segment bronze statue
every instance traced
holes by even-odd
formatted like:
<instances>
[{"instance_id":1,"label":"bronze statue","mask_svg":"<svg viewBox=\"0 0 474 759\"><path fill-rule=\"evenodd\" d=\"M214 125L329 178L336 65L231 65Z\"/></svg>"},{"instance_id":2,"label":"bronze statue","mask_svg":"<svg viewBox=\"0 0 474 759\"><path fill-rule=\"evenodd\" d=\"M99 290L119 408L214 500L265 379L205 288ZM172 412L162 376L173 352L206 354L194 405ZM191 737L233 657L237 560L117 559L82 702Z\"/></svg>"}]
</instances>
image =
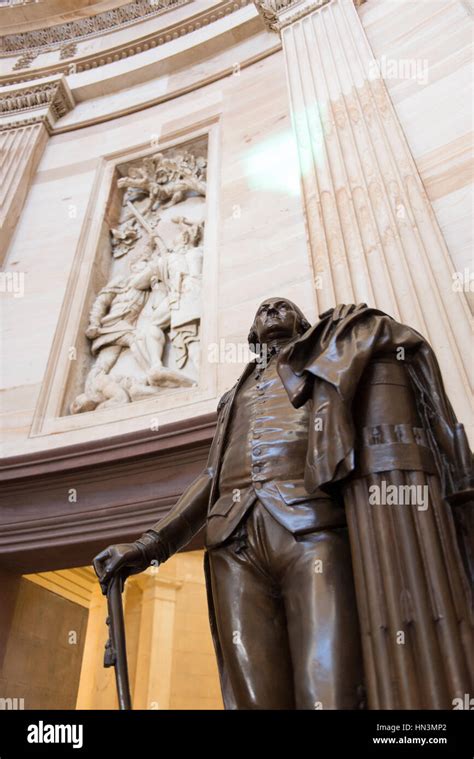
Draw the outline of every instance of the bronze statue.
<instances>
[{"instance_id":1,"label":"bronze statue","mask_svg":"<svg viewBox=\"0 0 474 759\"><path fill-rule=\"evenodd\" d=\"M312 328L296 305L284 298L269 298L259 307L248 338L267 358L250 362L235 385L219 401L217 427L206 467L166 517L132 544L111 545L93 561L104 592L112 578L142 571L153 561L161 563L183 547L205 525L205 568L211 626L226 709L362 709L366 687L369 708L452 708L452 700L470 691L471 614L466 569L470 561L468 503L472 496L467 441L445 394L435 356L425 340L412 329L363 304L330 308Z\"/></svg>"}]
</instances>

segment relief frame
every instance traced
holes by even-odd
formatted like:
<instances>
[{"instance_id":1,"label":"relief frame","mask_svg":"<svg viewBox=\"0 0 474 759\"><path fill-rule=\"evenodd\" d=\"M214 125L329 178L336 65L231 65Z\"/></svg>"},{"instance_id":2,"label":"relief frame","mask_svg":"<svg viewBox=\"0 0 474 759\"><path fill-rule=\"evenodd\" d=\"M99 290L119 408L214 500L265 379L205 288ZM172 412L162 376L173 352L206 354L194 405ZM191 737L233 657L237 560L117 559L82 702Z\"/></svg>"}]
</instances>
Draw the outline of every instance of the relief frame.
<instances>
[{"instance_id":1,"label":"relief frame","mask_svg":"<svg viewBox=\"0 0 474 759\"><path fill-rule=\"evenodd\" d=\"M196 407L202 407L217 396L217 365L208 361L207 345L217 341L217 237L220 133L219 116L215 115L195 126L162 135L156 144L144 143L103 156L99 160L72 267L29 437L79 430L138 418L144 421L158 418L164 413L164 424L176 409L180 417L197 415ZM108 407L104 405L76 414L69 414L72 400L78 395L91 364L91 341L85 336L92 304L111 274L109 229L117 220L117 205L121 199L116 187L118 177L123 177L127 167L161 154L167 157L194 147L206 145L207 163L207 187L204 216L204 233L202 243L202 309L200 321L200 364L194 385L187 387L168 387L160 394ZM170 209L170 215L181 216L178 204ZM178 234L188 227L182 223L176 227Z\"/></svg>"}]
</instances>

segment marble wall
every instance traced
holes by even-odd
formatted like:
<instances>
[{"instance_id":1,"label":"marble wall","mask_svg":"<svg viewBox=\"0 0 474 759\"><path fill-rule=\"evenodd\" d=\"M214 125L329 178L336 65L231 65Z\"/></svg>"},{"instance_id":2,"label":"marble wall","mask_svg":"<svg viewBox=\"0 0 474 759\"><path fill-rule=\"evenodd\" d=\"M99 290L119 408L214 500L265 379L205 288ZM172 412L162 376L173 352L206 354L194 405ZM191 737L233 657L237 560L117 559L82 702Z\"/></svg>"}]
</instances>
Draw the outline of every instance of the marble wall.
<instances>
[{"instance_id":1,"label":"marble wall","mask_svg":"<svg viewBox=\"0 0 474 759\"><path fill-rule=\"evenodd\" d=\"M64 296L83 238L94 221L95 203L91 204L96 177L104 157L155 143L159 146L161 135L188 135L208 122L216 128L212 177L214 206L205 236L215 248L216 264L212 285L206 296L206 308L216 307L212 340L244 343L258 303L269 294L284 294L298 302L312 320L316 317L294 151L281 53L277 53L224 79L169 102L112 121L50 137L9 250L6 269L21 273L25 284L22 298L8 293L4 297L3 317L4 321L3 346L7 359L3 364L2 390L4 419L7 429L5 455L135 430L149 423L149 414L138 411L126 421L100 418L85 414L70 420L60 434L28 437L45 372L55 369L48 362L55 335L61 328L69 310L71 294ZM210 398L192 404L192 416L214 410L217 397L229 387L243 366L231 360L211 367L217 378ZM162 413L162 424L190 414L186 406ZM68 361L59 352L54 363Z\"/></svg>"},{"instance_id":2,"label":"marble wall","mask_svg":"<svg viewBox=\"0 0 474 759\"><path fill-rule=\"evenodd\" d=\"M79 324L80 300L92 274L94 262L87 252L100 226L108 167L125 153L174 144L198 134L209 134L212 167L209 184L210 217L206 229L206 252L210 265L206 297L207 322L206 344L243 346L257 305L265 296L282 294L296 301L313 321L317 307L295 141L291 123L284 54L278 36L264 30L253 6L246 6L216 23L214 37L210 26L169 43L175 67L161 65L158 53L150 50L125 61L67 77L76 106L57 121L49 137L8 250L5 269L9 274L2 295L2 372L0 398L3 427L3 454L8 456L95 439L148 427L158 413L160 425L213 411L218 397L233 383L243 367L244 355L223 354L216 364L204 350L205 379L198 390L187 391L161 406L140 400L125 411L98 411L60 419L64 386L69 361L74 360ZM458 0L436 0L432 3L397 0L369 0L357 10L375 55L382 62L402 58L428 60L427 80L421 68L418 79L383 77L448 247L454 269L463 270L470 262L471 239L470 196L472 175L468 157L471 122L469 103L469 3ZM450 383L449 344L441 365L455 406L465 422L465 397L459 402L458 381ZM458 293L465 304L467 292Z\"/></svg>"}]
</instances>

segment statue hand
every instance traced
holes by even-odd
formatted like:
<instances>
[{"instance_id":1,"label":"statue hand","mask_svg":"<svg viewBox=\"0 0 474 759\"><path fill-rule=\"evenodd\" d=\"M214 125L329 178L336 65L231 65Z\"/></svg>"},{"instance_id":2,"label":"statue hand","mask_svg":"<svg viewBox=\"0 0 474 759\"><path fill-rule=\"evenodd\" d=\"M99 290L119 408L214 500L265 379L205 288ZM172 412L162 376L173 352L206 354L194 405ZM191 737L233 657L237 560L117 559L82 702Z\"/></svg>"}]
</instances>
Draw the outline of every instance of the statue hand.
<instances>
[{"instance_id":1,"label":"statue hand","mask_svg":"<svg viewBox=\"0 0 474 759\"><path fill-rule=\"evenodd\" d=\"M130 575L138 573L147 568L148 564L141 548L135 543L129 544L125 543L110 546L98 554L93 561L93 565L101 586L104 596L107 592L107 588L110 581L115 575L120 574L124 579Z\"/></svg>"},{"instance_id":2,"label":"statue hand","mask_svg":"<svg viewBox=\"0 0 474 759\"><path fill-rule=\"evenodd\" d=\"M99 335L99 328L98 326L90 325L87 329L85 333L87 338L91 340L96 339Z\"/></svg>"}]
</instances>

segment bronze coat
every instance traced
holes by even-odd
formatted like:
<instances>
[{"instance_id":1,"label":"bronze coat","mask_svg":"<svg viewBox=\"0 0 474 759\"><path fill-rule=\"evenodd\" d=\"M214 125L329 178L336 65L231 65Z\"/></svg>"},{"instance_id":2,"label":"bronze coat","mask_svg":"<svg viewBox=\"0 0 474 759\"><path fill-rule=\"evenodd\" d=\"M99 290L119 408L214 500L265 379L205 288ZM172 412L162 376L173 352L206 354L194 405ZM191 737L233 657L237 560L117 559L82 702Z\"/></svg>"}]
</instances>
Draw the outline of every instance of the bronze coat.
<instances>
[{"instance_id":1,"label":"bronze coat","mask_svg":"<svg viewBox=\"0 0 474 759\"><path fill-rule=\"evenodd\" d=\"M309 401L313 408L305 476L305 488L339 489L343 494L350 535L369 707L385 709L449 709L472 688L472 623L467 575L472 562L472 533L469 541L469 528L472 523L472 461L463 427L458 423L447 397L435 355L426 340L414 330L363 304L337 307L322 315L321 321L279 354L279 372L292 403L297 406ZM423 506L411 499L394 504L387 500L373 502L371 496L389 489L396 494L424 494Z\"/></svg>"},{"instance_id":2,"label":"bronze coat","mask_svg":"<svg viewBox=\"0 0 474 759\"><path fill-rule=\"evenodd\" d=\"M429 437L444 489L447 494L464 488L471 475L463 466L464 454L460 455L460 448L466 448L467 444L462 425L458 424L445 390L436 356L428 343L417 331L396 321L379 310L361 305L340 305L322 315L321 320L301 337L281 352L278 363L278 369L291 401L297 408L311 398L313 419L320 417L323 421L322 425L309 424L314 433L309 446L305 481L308 491L344 479L355 467L356 420L352 412L352 405L364 373L372 362L387 358L405 363L416 391L418 409ZM317 377L323 382L314 382Z\"/></svg>"}]
</instances>

